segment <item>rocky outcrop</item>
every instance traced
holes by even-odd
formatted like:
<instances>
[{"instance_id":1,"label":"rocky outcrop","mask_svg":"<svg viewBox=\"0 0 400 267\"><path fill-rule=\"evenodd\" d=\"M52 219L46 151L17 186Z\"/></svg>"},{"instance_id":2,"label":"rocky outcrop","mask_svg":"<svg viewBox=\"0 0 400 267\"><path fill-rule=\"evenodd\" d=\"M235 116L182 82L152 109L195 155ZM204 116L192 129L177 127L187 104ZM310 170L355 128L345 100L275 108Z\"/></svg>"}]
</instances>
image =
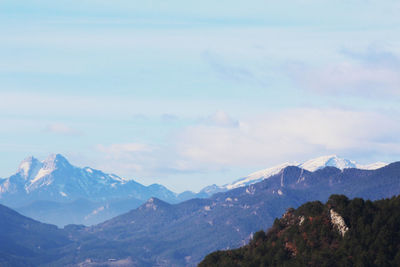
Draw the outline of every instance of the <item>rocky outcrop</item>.
<instances>
[{"instance_id":1,"label":"rocky outcrop","mask_svg":"<svg viewBox=\"0 0 400 267\"><path fill-rule=\"evenodd\" d=\"M344 236L349 229L346 224L344 220L340 215L332 209L330 209L330 216L332 224L336 227L342 236Z\"/></svg>"}]
</instances>

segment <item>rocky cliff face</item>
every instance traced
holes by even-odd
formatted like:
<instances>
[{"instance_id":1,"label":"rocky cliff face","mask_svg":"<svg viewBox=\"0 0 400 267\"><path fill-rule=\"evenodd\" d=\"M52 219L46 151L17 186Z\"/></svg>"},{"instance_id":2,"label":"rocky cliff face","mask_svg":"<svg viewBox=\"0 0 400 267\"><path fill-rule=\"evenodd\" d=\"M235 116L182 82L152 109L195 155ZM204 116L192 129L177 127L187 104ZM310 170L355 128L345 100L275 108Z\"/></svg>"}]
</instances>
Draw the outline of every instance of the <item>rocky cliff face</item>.
<instances>
[{"instance_id":1,"label":"rocky cliff face","mask_svg":"<svg viewBox=\"0 0 400 267\"><path fill-rule=\"evenodd\" d=\"M349 229L346 224L343 218L336 212L332 209L330 209L330 216L332 224L334 225L342 236L344 236Z\"/></svg>"}]
</instances>

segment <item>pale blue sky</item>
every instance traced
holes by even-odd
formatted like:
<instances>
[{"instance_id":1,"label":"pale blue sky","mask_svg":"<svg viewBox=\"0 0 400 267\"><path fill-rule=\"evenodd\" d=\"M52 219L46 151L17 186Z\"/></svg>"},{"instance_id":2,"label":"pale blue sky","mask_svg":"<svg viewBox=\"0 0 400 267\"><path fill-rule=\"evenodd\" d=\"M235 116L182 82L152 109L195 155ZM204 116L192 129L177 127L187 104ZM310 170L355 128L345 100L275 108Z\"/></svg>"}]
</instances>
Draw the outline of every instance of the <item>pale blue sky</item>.
<instances>
[{"instance_id":1,"label":"pale blue sky","mask_svg":"<svg viewBox=\"0 0 400 267\"><path fill-rule=\"evenodd\" d=\"M34 155L43 160L49 153L63 153L75 166L87 165L146 183L159 182L176 191L197 190L206 185L227 183L256 170L286 161L300 161L326 154L335 154L365 163L376 161L395 161L400 159L400 5L399 1L328 1L320 0L262 1L134 1L0 1L0 161L0 177L10 176L24 157Z\"/></svg>"}]
</instances>

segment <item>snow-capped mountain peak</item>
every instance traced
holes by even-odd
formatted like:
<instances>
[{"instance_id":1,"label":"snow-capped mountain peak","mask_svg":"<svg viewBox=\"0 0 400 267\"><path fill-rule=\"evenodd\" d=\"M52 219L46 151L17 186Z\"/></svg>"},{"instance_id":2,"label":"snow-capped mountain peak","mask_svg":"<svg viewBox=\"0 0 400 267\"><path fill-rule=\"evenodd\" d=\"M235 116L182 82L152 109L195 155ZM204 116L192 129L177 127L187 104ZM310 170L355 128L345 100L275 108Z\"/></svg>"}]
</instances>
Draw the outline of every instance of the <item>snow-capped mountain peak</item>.
<instances>
[{"instance_id":1,"label":"snow-capped mountain peak","mask_svg":"<svg viewBox=\"0 0 400 267\"><path fill-rule=\"evenodd\" d=\"M327 155L329 156L324 156L309 160L297 166L301 168L312 172L322 168L330 166L331 167L335 167L342 170L346 168L356 168L357 166L356 162L347 159L341 158L340 158L336 155Z\"/></svg>"},{"instance_id":2,"label":"snow-capped mountain peak","mask_svg":"<svg viewBox=\"0 0 400 267\"><path fill-rule=\"evenodd\" d=\"M292 163L287 162L273 167L262 170L252 173L246 177L238 180L230 184L223 186L228 190L236 188L250 184L255 183L279 173L281 170L289 166L296 166L299 164L294 162Z\"/></svg>"},{"instance_id":3,"label":"snow-capped mountain peak","mask_svg":"<svg viewBox=\"0 0 400 267\"><path fill-rule=\"evenodd\" d=\"M64 168L68 168L73 167L66 158L59 154L52 154L45 159L46 160L40 161L32 156L31 156L23 160L20 164L18 168L17 173L25 180L27 180L33 183L43 177L48 175L57 169Z\"/></svg>"},{"instance_id":4,"label":"snow-capped mountain peak","mask_svg":"<svg viewBox=\"0 0 400 267\"><path fill-rule=\"evenodd\" d=\"M149 197L154 196L165 199L176 201L177 195L163 186L156 184L149 186L145 186L132 180L120 177L114 174L108 174L98 170L88 167L81 168L71 165L66 158L59 154L52 154L42 161L37 160L33 157L26 158L20 165L17 172L13 175L0 181L0 199L8 201L14 205L18 203L25 203L40 200L60 201L64 202L84 198L94 201L101 201L108 199L130 198L140 200L147 200Z\"/></svg>"},{"instance_id":5,"label":"snow-capped mountain peak","mask_svg":"<svg viewBox=\"0 0 400 267\"><path fill-rule=\"evenodd\" d=\"M228 190L256 183L268 178L281 172L285 168L289 166L296 166L305 170L313 172L320 169L327 167L335 167L339 169L343 170L347 168L354 168L370 170L378 169L387 165L387 163L379 162L366 165L362 165L358 164L354 161L338 157L337 155L330 155L326 156L323 156L306 161L302 163L290 162L285 163L272 167L255 172L230 184L227 184L219 188L225 188L223 189Z\"/></svg>"},{"instance_id":6,"label":"snow-capped mountain peak","mask_svg":"<svg viewBox=\"0 0 400 267\"><path fill-rule=\"evenodd\" d=\"M74 167L69 163L67 159L60 154L50 154L45 160L41 161L31 156L22 161L16 173L25 180L29 183L24 187L29 191L33 184L38 183L42 178L47 177L51 174L58 169L69 169ZM45 182L49 184L49 181Z\"/></svg>"},{"instance_id":7,"label":"snow-capped mountain peak","mask_svg":"<svg viewBox=\"0 0 400 267\"><path fill-rule=\"evenodd\" d=\"M71 165L65 157L60 154L52 154L48 156L48 158L43 161L42 161L44 169L53 171L53 170L64 167L71 167Z\"/></svg>"}]
</instances>

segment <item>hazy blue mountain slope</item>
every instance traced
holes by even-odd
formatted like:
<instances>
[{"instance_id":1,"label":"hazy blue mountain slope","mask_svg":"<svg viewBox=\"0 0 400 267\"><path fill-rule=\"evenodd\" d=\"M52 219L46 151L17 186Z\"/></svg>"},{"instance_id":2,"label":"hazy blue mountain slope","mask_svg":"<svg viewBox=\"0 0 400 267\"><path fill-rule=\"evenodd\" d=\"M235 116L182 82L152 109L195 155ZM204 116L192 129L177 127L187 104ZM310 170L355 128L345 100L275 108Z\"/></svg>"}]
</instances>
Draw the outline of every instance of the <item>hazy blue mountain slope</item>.
<instances>
[{"instance_id":1,"label":"hazy blue mountain slope","mask_svg":"<svg viewBox=\"0 0 400 267\"><path fill-rule=\"evenodd\" d=\"M82 198L94 201L117 198L135 198L141 200L146 200L153 196L157 196L161 199L172 202L177 201L177 195L164 187L160 185L156 185L144 186L134 181L119 177L113 174L107 174L89 167L79 168L72 165L61 155L51 155L45 160L41 162L32 157L25 160L21 163L16 174L0 182L0 199L3 203L14 206L21 205L38 200L45 200L63 202L67 202Z\"/></svg>"},{"instance_id":2,"label":"hazy blue mountain slope","mask_svg":"<svg viewBox=\"0 0 400 267\"><path fill-rule=\"evenodd\" d=\"M45 161L40 161L32 157L25 159L20 165L16 173L7 179L0 179L0 203L16 209L23 214L39 220L59 225L75 223L89 225L103 221L138 207L151 197L156 197L171 203L175 203L196 196L191 191L183 194L177 194L158 184L145 186L133 180L125 179L113 174L108 174L88 167L80 168L72 165L61 155L50 155Z\"/></svg>"},{"instance_id":3,"label":"hazy blue mountain slope","mask_svg":"<svg viewBox=\"0 0 400 267\"><path fill-rule=\"evenodd\" d=\"M177 194L158 184L145 186L133 180L125 179L113 174L108 174L89 167L80 168L70 164L66 158L59 154L55 154L42 161L30 157L22 161L16 173L7 179L0 179L0 202L17 210L23 214L38 220L62 226L73 223L91 225L104 221L138 207L152 196L170 203L175 203L194 198L207 198L216 193L253 184L269 178L279 173L286 167L294 164L287 163L253 173L246 177L224 186L211 185L206 187L198 193L187 191ZM318 170L327 166L333 166L344 170L355 166L365 169L373 169L386 164L380 163L363 166L352 161L334 156L326 156L307 161L296 165L307 170Z\"/></svg>"},{"instance_id":4,"label":"hazy blue mountain slope","mask_svg":"<svg viewBox=\"0 0 400 267\"><path fill-rule=\"evenodd\" d=\"M100 202L93 202L86 199L78 199L71 202L65 203L50 201L37 201L22 207L16 208L17 211L26 216L33 218L42 222L54 224L61 226L68 224L81 224L92 225L127 212L140 206L144 202L140 200L134 199L123 199L119 200L117 199Z\"/></svg>"},{"instance_id":5,"label":"hazy blue mountain slope","mask_svg":"<svg viewBox=\"0 0 400 267\"><path fill-rule=\"evenodd\" d=\"M71 252L75 246L73 241L69 239L66 233L55 226L41 223L21 215L14 211L0 204L0 266L37 266L58 260L60 258L65 256L63 253L64 250Z\"/></svg>"}]
</instances>

